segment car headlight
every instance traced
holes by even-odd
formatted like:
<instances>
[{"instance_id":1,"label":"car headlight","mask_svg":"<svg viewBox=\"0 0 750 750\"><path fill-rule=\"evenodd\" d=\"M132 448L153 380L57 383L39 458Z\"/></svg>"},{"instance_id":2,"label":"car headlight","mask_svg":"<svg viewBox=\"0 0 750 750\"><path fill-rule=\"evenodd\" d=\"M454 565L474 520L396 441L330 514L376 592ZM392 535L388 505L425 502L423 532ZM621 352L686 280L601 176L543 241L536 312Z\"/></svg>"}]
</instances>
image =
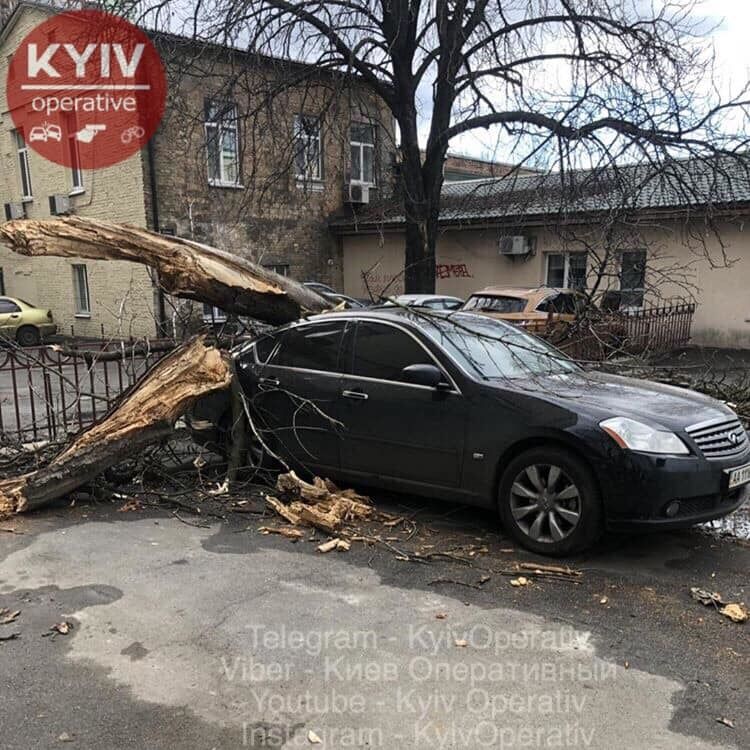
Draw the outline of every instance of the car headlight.
<instances>
[{"instance_id":1,"label":"car headlight","mask_svg":"<svg viewBox=\"0 0 750 750\"><path fill-rule=\"evenodd\" d=\"M647 453L681 455L688 454L689 450L683 441L673 432L658 430L635 420L623 417L615 417L601 422L599 426L623 448Z\"/></svg>"}]
</instances>

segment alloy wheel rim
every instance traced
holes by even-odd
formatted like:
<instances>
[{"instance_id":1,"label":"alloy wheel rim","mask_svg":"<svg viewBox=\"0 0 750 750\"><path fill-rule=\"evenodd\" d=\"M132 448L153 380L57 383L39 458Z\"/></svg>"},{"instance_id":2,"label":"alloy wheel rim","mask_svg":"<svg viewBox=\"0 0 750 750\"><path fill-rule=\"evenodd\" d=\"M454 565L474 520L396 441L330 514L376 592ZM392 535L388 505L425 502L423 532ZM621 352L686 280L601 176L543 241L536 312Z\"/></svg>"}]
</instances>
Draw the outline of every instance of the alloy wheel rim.
<instances>
[{"instance_id":1,"label":"alloy wheel rim","mask_svg":"<svg viewBox=\"0 0 750 750\"><path fill-rule=\"evenodd\" d=\"M579 525L581 514L581 495L574 481L558 466L547 464L533 464L523 469L516 477L511 487L510 509L516 524L530 539L542 543L557 543L569 537Z\"/></svg>"}]
</instances>

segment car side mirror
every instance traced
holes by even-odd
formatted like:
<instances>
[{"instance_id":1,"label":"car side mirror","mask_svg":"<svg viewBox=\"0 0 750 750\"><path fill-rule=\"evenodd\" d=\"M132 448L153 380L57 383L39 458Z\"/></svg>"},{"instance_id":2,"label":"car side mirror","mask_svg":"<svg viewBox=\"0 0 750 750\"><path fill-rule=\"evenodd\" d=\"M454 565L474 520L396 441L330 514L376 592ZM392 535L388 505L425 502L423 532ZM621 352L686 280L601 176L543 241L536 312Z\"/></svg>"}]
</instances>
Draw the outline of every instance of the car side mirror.
<instances>
[{"instance_id":1,"label":"car side mirror","mask_svg":"<svg viewBox=\"0 0 750 750\"><path fill-rule=\"evenodd\" d=\"M405 367L401 372L402 378L405 382L435 388L439 387L446 384L444 376L442 372L437 366L430 364L415 364Z\"/></svg>"}]
</instances>

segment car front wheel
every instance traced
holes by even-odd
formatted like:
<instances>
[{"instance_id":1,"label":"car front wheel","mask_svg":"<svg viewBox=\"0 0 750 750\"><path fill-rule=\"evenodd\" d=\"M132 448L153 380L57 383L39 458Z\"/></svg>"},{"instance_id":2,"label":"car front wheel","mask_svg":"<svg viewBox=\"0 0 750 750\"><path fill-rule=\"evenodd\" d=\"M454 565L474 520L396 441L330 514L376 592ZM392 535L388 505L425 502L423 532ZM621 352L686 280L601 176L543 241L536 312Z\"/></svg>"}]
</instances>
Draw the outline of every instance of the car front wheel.
<instances>
[{"instance_id":1,"label":"car front wheel","mask_svg":"<svg viewBox=\"0 0 750 750\"><path fill-rule=\"evenodd\" d=\"M568 451L555 447L529 449L513 459L506 468L500 482L498 502L501 520L504 527L519 544L535 552L552 556L562 556L582 550L592 545L601 534L603 517L599 492L591 472L584 462Z\"/></svg>"},{"instance_id":2,"label":"car front wheel","mask_svg":"<svg viewBox=\"0 0 750 750\"><path fill-rule=\"evenodd\" d=\"M33 326L27 326L23 326L18 329L16 336L17 343L21 346L25 347L38 345L40 343L41 339L38 329Z\"/></svg>"}]
</instances>

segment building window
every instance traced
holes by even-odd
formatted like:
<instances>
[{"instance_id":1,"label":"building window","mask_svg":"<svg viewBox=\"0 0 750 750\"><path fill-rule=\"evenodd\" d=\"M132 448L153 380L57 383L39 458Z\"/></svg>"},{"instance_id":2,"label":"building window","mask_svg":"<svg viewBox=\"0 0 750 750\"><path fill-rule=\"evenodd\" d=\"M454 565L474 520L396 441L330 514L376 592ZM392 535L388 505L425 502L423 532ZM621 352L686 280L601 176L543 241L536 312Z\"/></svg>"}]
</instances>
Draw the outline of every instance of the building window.
<instances>
[{"instance_id":1,"label":"building window","mask_svg":"<svg viewBox=\"0 0 750 750\"><path fill-rule=\"evenodd\" d=\"M320 118L304 115L297 115L294 122L295 164L295 173L297 178L303 180L322 180L322 152Z\"/></svg>"},{"instance_id":2,"label":"building window","mask_svg":"<svg viewBox=\"0 0 750 750\"><path fill-rule=\"evenodd\" d=\"M89 290L87 274L87 268L85 264L72 264L75 316L89 316L91 311Z\"/></svg>"},{"instance_id":3,"label":"building window","mask_svg":"<svg viewBox=\"0 0 750 750\"><path fill-rule=\"evenodd\" d=\"M227 320L227 316L224 310L206 303L203 303L203 319L205 323L225 323Z\"/></svg>"},{"instance_id":4,"label":"building window","mask_svg":"<svg viewBox=\"0 0 750 750\"><path fill-rule=\"evenodd\" d=\"M80 149L75 135L79 128L76 120L75 113L70 113L67 124L68 138L68 146L70 155L71 173L71 193L78 193L83 192L84 188L83 179L83 173L81 168Z\"/></svg>"},{"instance_id":5,"label":"building window","mask_svg":"<svg viewBox=\"0 0 750 750\"><path fill-rule=\"evenodd\" d=\"M24 137L23 130L13 130L18 156L21 179L22 195L22 200L33 200L33 195L28 148Z\"/></svg>"},{"instance_id":6,"label":"building window","mask_svg":"<svg viewBox=\"0 0 750 750\"><path fill-rule=\"evenodd\" d=\"M622 252L620 274L620 305L624 308L635 308L643 306L645 289L646 254L645 249Z\"/></svg>"},{"instance_id":7,"label":"building window","mask_svg":"<svg viewBox=\"0 0 750 750\"><path fill-rule=\"evenodd\" d=\"M373 185L375 184L374 159L375 145L375 128L371 125L354 123L351 127L350 137L351 159L351 182Z\"/></svg>"},{"instance_id":8,"label":"building window","mask_svg":"<svg viewBox=\"0 0 750 750\"><path fill-rule=\"evenodd\" d=\"M238 115L236 104L212 100L206 100L205 107L205 125L208 165L208 178L211 185L236 186L240 185Z\"/></svg>"},{"instance_id":9,"label":"building window","mask_svg":"<svg viewBox=\"0 0 750 750\"><path fill-rule=\"evenodd\" d=\"M587 256L585 252L572 253L566 252L564 253L551 253L547 255L546 285L553 288L586 289L586 272Z\"/></svg>"},{"instance_id":10,"label":"building window","mask_svg":"<svg viewBox=\"0 0 750 750\"><path fill-rule=\"evenodd\" d=\"M266 269L278 274L282 276L289 276L289 264L270 264L262 266Z\"/></svg>"}]
</instances>

